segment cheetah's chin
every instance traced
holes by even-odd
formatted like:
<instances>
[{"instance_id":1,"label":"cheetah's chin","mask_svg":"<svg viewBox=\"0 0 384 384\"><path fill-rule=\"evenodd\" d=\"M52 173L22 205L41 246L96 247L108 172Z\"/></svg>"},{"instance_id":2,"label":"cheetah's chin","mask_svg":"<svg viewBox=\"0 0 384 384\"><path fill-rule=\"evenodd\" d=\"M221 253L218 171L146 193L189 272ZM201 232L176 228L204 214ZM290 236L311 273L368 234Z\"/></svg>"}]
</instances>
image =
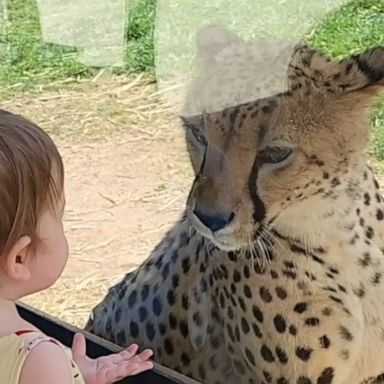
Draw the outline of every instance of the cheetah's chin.
<instances>
[{"instance_id":1,"label":"cheetah's chin","mask_svg":"<svg viewBox=\"0 0 384 384\"><path fill-rule=\"evenodd\" d=\"M197 230L200 235L207 239L216 247L223 251L227 252L231 252L240 251L244 249L248 249L249 248L249 244L242 244L238 242L234 242L232 236L216 235L212 233L207 233L204 231Z\"/></svg>"}]
</instances>

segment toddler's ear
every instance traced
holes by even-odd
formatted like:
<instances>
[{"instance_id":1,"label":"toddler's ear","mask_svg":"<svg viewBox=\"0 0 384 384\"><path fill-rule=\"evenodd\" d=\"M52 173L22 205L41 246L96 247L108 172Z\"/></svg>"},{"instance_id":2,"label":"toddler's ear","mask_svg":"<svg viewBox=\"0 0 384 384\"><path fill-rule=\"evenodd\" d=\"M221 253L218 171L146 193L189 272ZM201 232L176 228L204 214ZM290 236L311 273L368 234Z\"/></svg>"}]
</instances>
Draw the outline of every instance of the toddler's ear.
<instances>
[{"instance_id":1,"label":"toddler's ear","mask_svg":"<svg viewBox=\"0 0 384 384\"><path fill-rule=\"evenodd\" d=\"M10 250L7 255L4 255L4 261L2 265L4 271L10 279L15 280L19 280L24 281L28 280L31 276L30 268L30 264L27 259L32 256L30 253L31 238L28 236L22 236L14 245Z\"/></svg>"}]
</instances>

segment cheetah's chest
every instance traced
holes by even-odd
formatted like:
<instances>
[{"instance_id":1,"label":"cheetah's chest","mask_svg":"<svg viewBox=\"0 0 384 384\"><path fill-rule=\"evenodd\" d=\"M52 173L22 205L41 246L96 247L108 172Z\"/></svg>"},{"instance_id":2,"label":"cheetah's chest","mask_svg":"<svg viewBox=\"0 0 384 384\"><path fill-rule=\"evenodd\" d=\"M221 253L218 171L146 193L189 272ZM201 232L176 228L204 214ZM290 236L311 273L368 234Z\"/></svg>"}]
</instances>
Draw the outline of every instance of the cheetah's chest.
<instances>
[{"instance_id":1,"label":"cheetah's chest","mask_svg":"<svg viewBox=\"0 0 384 384\"><path fill-rule=\"evenodd\" d=\"M298 365L307 363L314 352L327 350L331 342L330 330L335 316L346 318L351 309L344 299L346 292L342 277L337 269L317 261L307 260L303 263L298 263L291 260L276 261L272 260L263 266L255 260L245 258L234 263L219 264L214 271L214 289L217 305L220 311L227 348L232 357L234 367L238 374L266 383L271 381L271 377L290 378ZM282 379L278 384L285 384ZM347 350L343 353L348 354Z\"/></svg>"}]
</instances>

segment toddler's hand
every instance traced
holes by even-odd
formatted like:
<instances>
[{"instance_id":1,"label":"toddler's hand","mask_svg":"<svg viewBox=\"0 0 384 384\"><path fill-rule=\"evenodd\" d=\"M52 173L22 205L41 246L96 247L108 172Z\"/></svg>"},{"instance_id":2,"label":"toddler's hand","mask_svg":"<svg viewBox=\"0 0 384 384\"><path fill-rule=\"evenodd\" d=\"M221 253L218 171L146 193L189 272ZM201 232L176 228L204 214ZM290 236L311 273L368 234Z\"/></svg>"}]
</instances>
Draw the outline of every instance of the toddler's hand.
<instances>
[{"instance_id":1,"label":"toddler's hand","mask_svg":"<svg viewBox=\"0 0 384 384\"><path fill-rule=\"evenodd\" d=\"M78 366L81 373L86 384L112 384L128 376L132 376L153 368L153 363L149 360L152 356L153 352L147 349L137 355L138 346L133 344L119 353L94 359L89 358L86 354L86 342L83 334L76 334L73 341L72 350L73 359Z\"/></svg>"}]
</instances>

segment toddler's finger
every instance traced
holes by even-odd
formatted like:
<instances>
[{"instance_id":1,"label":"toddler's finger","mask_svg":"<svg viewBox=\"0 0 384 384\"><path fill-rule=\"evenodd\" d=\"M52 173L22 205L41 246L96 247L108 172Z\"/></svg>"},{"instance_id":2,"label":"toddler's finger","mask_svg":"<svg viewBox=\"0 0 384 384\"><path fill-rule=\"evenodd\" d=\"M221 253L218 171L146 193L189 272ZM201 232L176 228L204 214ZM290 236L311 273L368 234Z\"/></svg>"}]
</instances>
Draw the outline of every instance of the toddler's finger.
<instances>
[{"instance_id":1,"label":"toddler's finger","mask_svg":"<svg viewBox=\"0 0 384 384\"><path fill-rule=\"evenodd\" d=\"M127 360L133 358L131 357L135 356L139 348L137 344L132 344L127 348L122 351L118 354L123 360Z\"/></svg>"},{"instance_id":2,"label":"toddler's finger","mask_svg":"<svg viewBox=\"0 0 384 384\"><path fill-rule=\"evenodd\" d=\"M141 353L137 355L138 357L141 361L145 361L152 357L153 355L153 351L150 349L145 349L145 350L141 352Z\"/></svg>"},{"instance_id":3,"label":"toddler's finger","mask_svg":"<svg viewBox=\"0 0 384 384\"><path fill-rule=\"evenodd\" d=\"M74 356L84 356L86 353L86 341L84 335L80 333L76 333L73 340L72 348L72 352Z\"/></svg>"}]
</instances>

